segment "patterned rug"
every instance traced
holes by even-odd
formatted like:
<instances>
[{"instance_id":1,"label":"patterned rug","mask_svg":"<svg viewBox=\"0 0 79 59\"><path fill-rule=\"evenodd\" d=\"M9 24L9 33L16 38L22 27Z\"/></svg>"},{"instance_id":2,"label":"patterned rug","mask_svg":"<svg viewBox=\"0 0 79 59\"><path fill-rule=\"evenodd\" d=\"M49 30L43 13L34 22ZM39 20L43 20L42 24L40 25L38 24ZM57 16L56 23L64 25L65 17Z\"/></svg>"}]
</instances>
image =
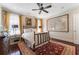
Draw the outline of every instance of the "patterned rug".
<instances>
[{"instance_id":1,"label":"patterned rug","mask_svg":"<svg viewBox=\"0 0 79 59\"><path fill-rule=\"evenodd\" d=\"M63 46L59 44L48 42L50 43L47 43L41 46L34 49L33 51L38 55L61 55L64 49L64 46Z\"/></svg>"},{"instance_id":2,"label":"patterned rug","mask_svg":"<svg viewBox=\"0 0 79 59\"><path fill-rule=\"evenodd\" d=\"M24 55L76 55L76 47L74 46L69 45L59 42L51 40L50 39L50 43L46 43L42 45L39 46L32 51L33 50L29 48L26 46L28 45L23 42L19 42L18 45L19 48L23 56ZM33 53L33 51L34 51L34 52Z\"/></svg>"}]
</instances>

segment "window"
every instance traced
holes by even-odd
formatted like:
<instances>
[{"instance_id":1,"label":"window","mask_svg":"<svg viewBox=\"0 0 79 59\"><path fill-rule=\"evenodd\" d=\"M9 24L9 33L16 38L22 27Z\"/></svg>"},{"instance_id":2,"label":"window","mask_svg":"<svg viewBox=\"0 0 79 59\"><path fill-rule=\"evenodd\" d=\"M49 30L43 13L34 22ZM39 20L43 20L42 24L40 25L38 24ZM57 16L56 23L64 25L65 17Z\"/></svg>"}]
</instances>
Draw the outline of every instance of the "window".
<instances>
[{"instance_id":1,"label":"window","mask_svg":"<svg viewBox=\"0 0 79 59\"><path fill-rule=\"evenodd\" d=\"M10 14L9 23L9 34L11 35L20 34L20 30L19 21L19 15L14 14Z\"/></svg>"},{"instance_id":2,"label":"window","mask_svg":"<svg viewBox=\"0 0 79 59\"><path fill-rule=\"evenodd\" d=\"M38 19L38 25L37 29L38 27L38 32L40 32L40 27L39 29L40 23L40 19Z\"/></svg>"},{"instance_id":3,"label":"window","mask_svg":"<svg viewBox=\"0 0 79 59\"><path fill-rule=\"evenodd\" d=\"M42 19L38 19L38 24L37 29L38 27L38 32L42 32Z\"/></svg>"}]
</instances>

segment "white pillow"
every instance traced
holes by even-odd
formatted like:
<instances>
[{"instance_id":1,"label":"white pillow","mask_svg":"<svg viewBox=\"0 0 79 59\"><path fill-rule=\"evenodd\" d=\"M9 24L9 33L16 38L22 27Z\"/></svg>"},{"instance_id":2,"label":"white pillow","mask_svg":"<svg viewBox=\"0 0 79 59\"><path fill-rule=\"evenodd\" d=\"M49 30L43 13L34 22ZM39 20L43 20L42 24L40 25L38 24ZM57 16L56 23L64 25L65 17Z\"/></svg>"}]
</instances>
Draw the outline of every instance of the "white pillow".
<instances>
[{"instance_id":1,"label":"white pillow","mask_svg":"<svg viewBox=\"0 0 79 59\"><path fill-rule=\"evenodd\" d=\"M24 29L24 33L28 32L32 32L32 29L30 28L28 29Z\"/></svg>"}]
</instances>

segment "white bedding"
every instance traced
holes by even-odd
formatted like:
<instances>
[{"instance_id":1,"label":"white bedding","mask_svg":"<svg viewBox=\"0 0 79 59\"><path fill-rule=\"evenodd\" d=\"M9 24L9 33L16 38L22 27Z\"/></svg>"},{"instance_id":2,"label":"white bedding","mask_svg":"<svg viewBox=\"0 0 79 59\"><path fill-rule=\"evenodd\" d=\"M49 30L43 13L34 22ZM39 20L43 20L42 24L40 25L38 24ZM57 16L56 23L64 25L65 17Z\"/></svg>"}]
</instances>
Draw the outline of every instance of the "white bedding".
<instances>
[{"instance_id":1,"label":"white bedding","mask_svg":"<svg viewBox=\"0 0 79 59\"><path fill-rule=\"evenodd\" d=\"M22 35L22 39L23 37L28 46L29 47L33 48L34 41L34 31L31 30L33 29L24 29L24 33ZM36 41L35 43L37 44L37 40ZM38 34L40 32L35 33ZM36 40L37 38L36 36L35 38ZM41 31L41 33L42 33L42 32Z\"/></svg>"},{"instance_id":2,"label":"white bedding","mask_svg":"<svg viewBox=\"0 0 79 59\"><path fill-rule=\"evenodd\" d=\"M34 32L25 32L27 33L23 33L22 36L25 40L25 41L29 47L33 48L34 40Z\"/></svg>"}]
</instances>

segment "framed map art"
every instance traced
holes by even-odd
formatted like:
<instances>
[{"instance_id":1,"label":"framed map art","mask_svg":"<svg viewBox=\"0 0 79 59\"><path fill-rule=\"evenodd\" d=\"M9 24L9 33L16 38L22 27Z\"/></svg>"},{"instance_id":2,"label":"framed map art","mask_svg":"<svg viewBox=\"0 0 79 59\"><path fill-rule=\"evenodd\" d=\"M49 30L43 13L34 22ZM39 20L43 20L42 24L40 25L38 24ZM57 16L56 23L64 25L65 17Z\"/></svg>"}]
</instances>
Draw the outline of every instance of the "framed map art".
<instances>
[{"instance_id":1,"label":"framed map art","mask_svg":"<svg viewBox=\"0 0 79 59\"><path fill-rule=\"evenodd\" d=\"M47 27L48 31L61 32L68 32L69 30L69 15L67 14L60 16L48 19L47 22Z\"/></svg>"}]
</instances>

